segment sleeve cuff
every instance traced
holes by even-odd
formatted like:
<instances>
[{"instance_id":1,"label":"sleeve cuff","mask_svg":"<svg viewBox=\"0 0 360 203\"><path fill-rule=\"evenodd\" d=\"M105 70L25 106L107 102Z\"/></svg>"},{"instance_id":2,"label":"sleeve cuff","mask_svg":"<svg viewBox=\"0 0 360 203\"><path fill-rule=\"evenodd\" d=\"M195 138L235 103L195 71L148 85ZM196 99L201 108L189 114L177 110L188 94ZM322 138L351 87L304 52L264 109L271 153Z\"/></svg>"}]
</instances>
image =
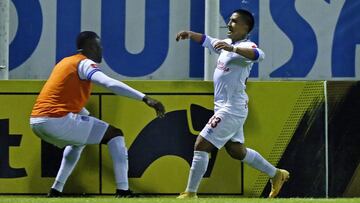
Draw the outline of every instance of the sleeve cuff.
<instances>
[{"instance_id":1,"label":"sleeve cuff","mask_svg":"<svg viewBox=\"0 0 360 203\"><path fill-rule=\"evenodd\" d=\"M200 42L201 46L204 42L206 38L206 35L204 34L202 34L201 41Z\"/></svg>"},{"instance_id":2,"label":"sleeve cuff","mask_svg":"<svg viewBox=\"0 0 360 203\"><path fill-rule=\"evenodd\" d=\"M255 48L256 49L252 49L254 50L254 54L255 54L254 60L258 60L259 58L259 51Z\"/></svg>"}]
</instances>

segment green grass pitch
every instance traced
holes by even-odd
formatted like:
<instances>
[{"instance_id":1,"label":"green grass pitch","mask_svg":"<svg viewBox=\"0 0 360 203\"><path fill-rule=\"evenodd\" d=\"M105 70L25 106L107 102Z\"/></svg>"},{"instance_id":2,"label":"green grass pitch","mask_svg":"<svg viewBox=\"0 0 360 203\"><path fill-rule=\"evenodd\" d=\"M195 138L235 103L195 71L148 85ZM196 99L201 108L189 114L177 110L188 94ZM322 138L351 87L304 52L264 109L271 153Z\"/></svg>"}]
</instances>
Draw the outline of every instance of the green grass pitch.
<instances>
[{"instance_id":1,"label":"green grass pitch","mask_svg":"<svg viewBox=\"0 0 360 203\"><path fill-rule=\"evenodd\" d=\"M360 198L332 198L328 199L318 198L280 198L276 199L254 198L244 198L238 197L234 198L224 197L205 197L197 199L178 200L173 197L148 197L144 198L122 199L117 199L110 196L79 197L73 198L48 198L41 196L0 196L0 202L3 203L50 203L54 202L65 203L73 203L77 202L92 203L119 203L117 202L126 203L178 203L183 202L188 203L192 202L201 203L234 203L238 202L251 203L318 203L316 202L325 203L360 203Z\"/></svg>"}]
</instances>

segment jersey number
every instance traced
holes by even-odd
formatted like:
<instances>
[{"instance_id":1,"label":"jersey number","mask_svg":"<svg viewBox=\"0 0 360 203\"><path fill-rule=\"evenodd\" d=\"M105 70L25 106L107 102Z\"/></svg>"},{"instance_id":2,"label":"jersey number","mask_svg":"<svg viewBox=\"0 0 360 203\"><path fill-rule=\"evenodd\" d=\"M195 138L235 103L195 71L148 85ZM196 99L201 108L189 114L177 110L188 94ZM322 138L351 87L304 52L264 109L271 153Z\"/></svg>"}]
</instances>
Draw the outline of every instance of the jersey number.
<instances>
[{"instance_id":1,"label":"jersey number","mask_svg":"<svg viewBox=\"0 0 360 203\"><path fill-rule=\"evenodd\" d=\"M220 117L212 116L209 120L207 124L208 124L213 128L217 127L218 123L222 122L221 121L221 118Z\"/></svg>"}]
</instances>

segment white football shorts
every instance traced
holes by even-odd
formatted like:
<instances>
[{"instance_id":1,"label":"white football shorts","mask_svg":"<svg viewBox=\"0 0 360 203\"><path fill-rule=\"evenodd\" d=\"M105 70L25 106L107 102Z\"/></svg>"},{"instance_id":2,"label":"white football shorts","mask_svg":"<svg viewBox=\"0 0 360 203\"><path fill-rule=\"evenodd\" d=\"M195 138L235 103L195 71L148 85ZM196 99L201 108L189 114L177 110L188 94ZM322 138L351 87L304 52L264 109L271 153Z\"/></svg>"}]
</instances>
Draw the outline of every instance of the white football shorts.
<instances>
[{"instance_id":1,"label":"white football shorts","mask_svg":"<svg viewBox=\"0 0 360 203\"><path fill-rule=\"evenodd\" d=\"M62 148L68 145L72 145L79 146L89 144L99 144L101 141L109 125L109 124L92 116L69 113L65 116L57 118L51 117L34 117L30 118L30 124L33 131L37 136L45 141L54 145L60 148Z\"/></svg>"},{"instance_id":2,"label":"white football shorts","mask_svg":"<svg viewBox=\"0 0 360 203\"><path fill-rule=\"evenodd\" d=\"M214 145L218 149L222 148L228 141L244 143L245 139L244 140L244 135L243 126L246 120L248 114L248 110L246 106L244 106L242 114L238 116L229 113L224 110L220 109L214 113L200 133L200 137L201 136Z\"/></svg>"}]
</instances>

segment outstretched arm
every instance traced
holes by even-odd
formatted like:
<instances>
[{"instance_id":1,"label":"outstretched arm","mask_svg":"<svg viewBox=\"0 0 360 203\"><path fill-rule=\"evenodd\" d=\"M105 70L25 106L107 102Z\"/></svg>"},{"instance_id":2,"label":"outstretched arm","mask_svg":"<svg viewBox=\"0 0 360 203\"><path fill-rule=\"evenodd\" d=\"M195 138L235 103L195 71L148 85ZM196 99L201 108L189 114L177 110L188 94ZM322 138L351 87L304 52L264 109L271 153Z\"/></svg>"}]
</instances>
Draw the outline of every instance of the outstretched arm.
<instances>
[{"instance_id":1,"label":"outstretched arm","mask_svg":"<svg viewBox=\"0 0 360 203\"><path fill-rule=\"evenodd\" d=\"M84 59L86 60L81 61L78 67L78 72L80 79L85 80L90 80L95 83L108 89L118 95L125 96L137 100L141 100L149 106L155 109L158 117L163 117L165 113L165 109L161 102L147 96L143 93L137 90L132 88L124 83L114 79L108 76L101 71L97 66L95 62L89 59Z\"/></svg>"},{"instance_id":2,"label":"outstretched arm","mask_svg":"<svg viewBox=\"0 0 360 203\"><path fill-rule=\"evenodd\" d=\"M255 61L259 61L263 60L264 56L264 54L262 50L256 47L236 47L218 39L207 36L203 34L191 31L180 31L176 36L176 41L188 39L190 39L201 44L205 47L216 53L220 53L221 50L225 50L227 51L236 53L248 59Z\"/></svg>"},{"instance_id":3,"label":"outstretched arm","mask_svg":"<svg viewBox=\"0 0 360 203\"><path fill-rule=\"evenodd\" d=\"M220 53L220 49L215 49L214 46L216 43L220 42L220 40L215 38L213 38L204 34L198 33L191 31L182 31L178 33L176 37L176 41L187 39L190 39L202 45L203 47L207 48L212 52L219 54Z\"/></svg>"},{"instance_id":4,"label":"outstretched arm","mask_svg":"<svg viewBox=\"0 0 360 203\"><path fill-rule=\"evenodd\" d=\"M107 88L116 94L139 100L141 100L149 106L155 109L157 116L162 117L163 117L165 113L165 109L162 103L152 98L147 96L141 92L132 88L124 83L109 77L100 71L95 72L90 79L95 83L105 87Z\"/></svg>"},{"instance_id":5,"label":"outstretched arm","mask_svg":"<svg viewBox=\"0 0 360 203\"><path fill-rule=\"evenodd\" d=\"M99 70L92 74L89 79L93 82L110 90L116 94L138 100L143 100L145 94L137 90L132 88L124 83L114 79L106 75L101 71Z\"/></svg>"},{"instance_id":6,"label":"outstretched arm","mask_svg":"<svg viewBox=\"0 0 360 203\"><path fill-rule=\"evenodd\" d=\"M177 35L176 37L176 41L187 39L190 39L196 42L201 43L204 41L204 36L203 34L191 31L180 31Z\"/></svg>"}]
</instances>

